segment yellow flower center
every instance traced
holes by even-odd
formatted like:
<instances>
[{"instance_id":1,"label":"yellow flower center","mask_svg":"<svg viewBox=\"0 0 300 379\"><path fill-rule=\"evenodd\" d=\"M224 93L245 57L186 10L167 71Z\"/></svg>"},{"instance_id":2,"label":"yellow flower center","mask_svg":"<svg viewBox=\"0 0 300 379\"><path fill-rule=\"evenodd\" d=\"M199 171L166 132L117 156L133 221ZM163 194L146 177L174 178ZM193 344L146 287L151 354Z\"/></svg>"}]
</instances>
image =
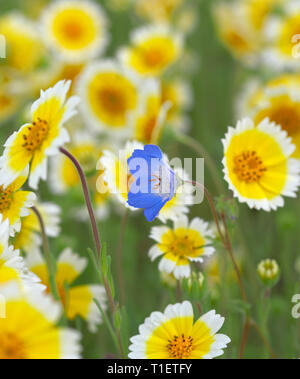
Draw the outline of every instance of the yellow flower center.
<instances>
[{"instance_id":1,"label":"yellow flower center","mask_svg":"<svg viewBox=\"0 0 300 379\"><path fill-rule=\"evenodd\" d=\"M1 185L0 188L0 213L2 213L10 207L12 200L12 190L11 190L8 188L4 190L4 189Z\"/></svg>"},{"instance_id":2,"label":"yellow flower center","mask_svg":"<svg viewBox=\"0 0 300 379\"><path fill-rule=\"evenodd\" d=\"M195 246L194 241L190 239L186 236L181 237L177 236L169 245L168 248L169 252L179 257L189 256L193 256L194 255L196 250L200 248L200 246Z\"/></svg>"},{"instance_id":3,"label":"yellow flower center","mask_svg":"<svg viewBox=\"0 0 300 379\"><path fill-rule=\"evenodd\" d=\"M105 88L101 90L98 92L99 100L103 105L106 110L111 113L115 113L122 114L126 111L126 100L124 94L120 90L113 88Z\"/></svg>"},{"instance_id":4,"label":"yellow flower center","mask_svg":"<svg viewBox=\"0 0 300 379\"><path fill-rule=\"evenodd\" d=\"M261 159L255 151L246 151L234 157L234 171L240 180L249 183L253 183L259 181L262 176L267 169L265 168Z\"/></svg>"},{"instance_id":5,"label":"yellow flower center","mask_svg":"<svg viewBox=\"0 0 300 379\"><path fill-rule=\"evenodd\" d=\"M0 347L0 359L26 359L26 354L24 345L14 334L10 333L3 333L5 334L1 334L0 338L1 342Z\"/></svg>"},{"instance_id":6,"label":"yellow flower center","mask_svg":"<svg viewBox=\"0 0 300 379\"><path fill-rule=\"evenodd\" d=\"M28 126L24 132L23 136L24 142L23 146L27 151L32 152L34 151L42 145L48 134L49 128L48 122L39 118L38 119L38 120L33 122L32 125Z\"/></svg>"},{"instance_id":7,"label":"yellow flower center","mask_svg":"<svg viewBox=\"0 0 300 379\"><path fill-rule=\"evenodd\" d=\"M193 339L191 336L187 337L183 334L180 336L174 336L173 340L168 340L169 344L167 346L169 353L171 358L178 359L185 359L189 358L193 349Z\"/></svg>"}]
</instances>

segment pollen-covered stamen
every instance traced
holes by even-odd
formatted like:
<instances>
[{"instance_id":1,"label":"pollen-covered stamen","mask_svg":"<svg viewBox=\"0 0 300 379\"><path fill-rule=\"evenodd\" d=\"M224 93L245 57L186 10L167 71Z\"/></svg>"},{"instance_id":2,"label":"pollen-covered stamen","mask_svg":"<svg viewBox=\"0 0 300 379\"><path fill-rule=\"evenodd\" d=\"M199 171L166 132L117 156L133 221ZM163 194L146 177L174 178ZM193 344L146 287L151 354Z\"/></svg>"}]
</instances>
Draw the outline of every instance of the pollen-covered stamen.
<instances>
[{"instance_id":1,"label":"pollen-covered stamen","mask_svg":"<svg viewBox=\"0 0 300 379\"><path fill-rule=\"evenodd\" d=\"M35 121L32 124L26 128L23 134L24 143L23 143L22 147L24 147L27 151L32 152L39 148L47 137L49 130L49 125L47 121L39 118Z\"/></svg>"},{"instance_id":2,"label":"pollen-covered stamen","mask_svg":"<svg viewBox=\"0 0 300 379\"><path fill-rule=\"evenodd\" d=\"M174 336L173 340L168 340L169 344L167 346L171 358L180 359L185 359L189 358L193 349L193 339L191 336L185 337L184 333L180 336Z\"/></svg>"},{"instance_id":3,"label":"pollen-covered stamen","mask_svg":"<svg viewBox=\"0 0 300 379\"><path fill-rule=\"evenodd\" d=\"M161 179L158 175L154 174L156 175L152 175L152 179L148 180L151 182L154 182L155 183L153 187L153 189L159 189L161 184Z\"/></svg>"},{"instance_id":4,"label":"pollen-covered stamen","mask_svg":"<svg viewBox=\"0 0 300 379\"><path fill-rule=\"evenodd\" d=\"M2 334L0 331L0 338L1 342L0 347L0 359L26 359L25 348L23 344L14 334L10 333L6 333Z\"/></svg>"},{"instance_id":5,"label":"pollen-covered stamen","mask_svg":"<svg viewBox=\"0 0 300 379\"><path fill-rule=\"evenodd\" d=\"M255 151L246 151L234 157L234 171L240 180L249 183L253 183L259 181L263 174L267 170L263 163L261 158L257 154Z\"/></svg>"},{"instance_id":6,"label":"pollen-covered stamen","mask_svg":"<svg viewBox=\"0 0 300 379\"><path fill-rule=\"evenodd\" d=\"M12 192L9 188L5 189L1 186L0 187L0 213L2 213L7 209L10 207L12 200Z\"/></svg>"},{"instance_id":7,"label":"pollen-covered stamen","mask_svg":"<svg viewBox=\"0 0 300 379\"><path fill-rule=\"evenodd\" d=\"M193 239L189 238L188 235L182 236L181 236L174 234L174 237L172 241L171 241L167 244L162 244L160 245L164 247L164 249L167 253L171 253L179 258L182 258L195 255L195 253L199 253L199 250L203 249L203 246L199 246L199 244L195 243Z\"/></svg>"}]
</instances>

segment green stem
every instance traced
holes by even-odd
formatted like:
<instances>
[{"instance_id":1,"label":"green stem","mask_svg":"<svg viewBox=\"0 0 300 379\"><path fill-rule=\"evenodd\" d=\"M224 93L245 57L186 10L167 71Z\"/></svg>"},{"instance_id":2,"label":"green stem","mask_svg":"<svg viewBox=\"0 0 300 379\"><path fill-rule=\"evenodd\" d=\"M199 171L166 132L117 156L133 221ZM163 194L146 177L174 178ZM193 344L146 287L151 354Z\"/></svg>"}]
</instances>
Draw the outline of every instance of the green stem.
<instances>
[{"instance_id":1,"label":"green stem","mask_svg":"<svg viewBox=\"0 0 300 379\"><path fill-rule=\"evenodd\" d=\"M120 299L121 305L125 305L125 282L123 272L123 252L124 238L129 216L129 209L126 209L126 210L123 216L121 226L118 242L116 254L116 261L118 276L119 287L120 293Z\"/></svg>"},{"instance_id":2,"label":"green stem","mask_svg":"<svg viewBox=\"0 0 300 379\"><path fill-rule=\"evenodd\" d=\"M69 152L65 149L61 147L60 152L70 159L77 171L81 181L84 196L86 204L90 218L92 230L96 248L97 254L96 256L92 251L92 260L96 268L96 271L98 274L100 282L103 282L109 303L110 308L112 313L112 318L115 313L117 308L114 302L111 289L108 281L106 276L102 274L102 271L100 263L101 253L101 244L97 224L94 212L92 205L89 191L85 175L79 163L75 157ZM120 342L120 352L123 352L121 341L120 333L119 329L116 333L117 337ZM124 353L121 353L122 357L124 357Z\"/></svg>"},{"instance_id":3,"label":"green stem","mask_svg":"<svg viewBox=\"0 0 300 379\"><path fill-rule=\"evenodd\" d=\"M40 227L42 238L43 245L43 249L47 266L48 272L51 291L55 299L59 301L61 300L59 294L57 287L56 280L56 269L53 263L54 257L51 255L49 247L48 238L46 233L45 226L42 216L38 209L34 206L31 209L35 214L38 220Z\"/></svg>"}]
</instances>

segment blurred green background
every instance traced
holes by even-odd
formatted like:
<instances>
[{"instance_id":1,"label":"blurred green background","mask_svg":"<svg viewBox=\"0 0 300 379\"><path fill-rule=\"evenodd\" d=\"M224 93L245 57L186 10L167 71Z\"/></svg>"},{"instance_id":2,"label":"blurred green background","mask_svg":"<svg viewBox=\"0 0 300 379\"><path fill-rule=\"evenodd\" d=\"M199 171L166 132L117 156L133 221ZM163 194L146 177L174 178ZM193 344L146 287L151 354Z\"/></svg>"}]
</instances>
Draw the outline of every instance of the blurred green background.
<instances>
[{"instance_id":1,"label":"blurred green background","mask_svg":"<svg viewBox=\"0 0 300 379\"><path fill-rule=\"evenodd\" d=\"M299 223L300 209L298 200L287 200L284 208L272 213L252 211L244 205L239 204L239 214L234 231L234 250L239 260L241 256L243 281L251 303L251 311L278 357L283 358L295 358L300 356L300 322L292 318L291 313L292 306L291 299L294 294L300 292L299 283L299 273L295 270L296 261L299 256ZM194 54L197 61L195 73L186 72L186 78L192 83L194 95L194 105L190 113L191 125L190 135L202 144L209 152L215 163L224 188L224 194L228 196L227 186L222 177L222 148L221 139L224 135L228 126L236 123L233 109L235 100L243 83L251 73L234 60L217 38L211 12L215 0L193 0L197 13L197 27L187 39L187 48ZM137 334L138 327L151 312L157 310L162 311L166 305L176 301L175 290L163 286L160 280L157 262L151 263L147 255L152 242L148 237L151 226L140 212L138 215L130 213L124 241L122 266L125 280L127 324L122 326L128 330L128 337ZM218 249L216 255L222 268L218 282L203 289L200 297L195 298L188 292L184 292L184 298L193 300L193 304L200 302L203 313L214 307L226 319L222 332L228 335L232 340L223 357L228 358L236 358L238 354L244 315L239 304L240 295L237 283L233 278L231 262L225 251ZM70 210L73 199L67 196L55 197L48 191L47 184L43 183L39 192L40 199L53 202L62 206L62 232L60 237L50 241L52 251L58 255L64 247L70 246L81 255L87 255L87 247L94 247L89 225L75 220ZM112 12L106 1L98 1L105 7L110 20L112 40L106 56L113 56L118 47L127 43L130 31L143 23L130 11ZM116 353L109 334L103 324L96 335L89 334L83 322L75 323L83 332L84 356L88 358L97 358ZM257 265L262 258L276 258L282 271L280 281L272 291L270 298L266 298L256 272ZM99 223L101 239L107 242L108 251L112 258L114 272L116 272L116 256L117 242L121 224L121 216L113 212L107 221ZM165 133L161 146L170 157L197 157L197 154L173 139L171 135ZM265 358L270 356L253 328L251 329L245 353L246 358ZM0 1L0 12L19 9L30 13L31 5L35 1L25 0ZM2 144L11 132L19 128L20 114L0 127L0 140ZM205 202L191 208L190 217L199 216L209 221L213 220ZM205 183L213 195L218 194L208 169L205 173ZM81 278L80 282L90 282L94 274L91 265ZM206 281L210 282L209 272L206 272ZM270 316L265 320L266 311Z\"/></svg>"}]
</instances>

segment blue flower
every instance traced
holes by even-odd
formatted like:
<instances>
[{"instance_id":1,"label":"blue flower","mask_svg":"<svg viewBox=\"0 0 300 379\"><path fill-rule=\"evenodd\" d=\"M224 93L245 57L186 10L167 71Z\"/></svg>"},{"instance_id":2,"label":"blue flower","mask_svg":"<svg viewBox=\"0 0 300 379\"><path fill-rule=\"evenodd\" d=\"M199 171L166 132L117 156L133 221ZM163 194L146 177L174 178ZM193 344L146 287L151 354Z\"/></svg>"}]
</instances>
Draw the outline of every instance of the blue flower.
<instances>
[{"instance_id":1,"label":"blue flower","mask_svg":"<svg viewBox=\"0 0 300 379\"><path fill-rule=\"evenodd\" d=\"M133 207L144 209L144 213L147 220L150 222L154 220L166 203L172 199L176 190L176 176L163 156L162 152L158 146L154 145L145 145L143 150L139 149L134 150L131 157L127 161L130 173L134 179L130 186L128 196L128 204Z\"/></svg>"}]
</instances>

